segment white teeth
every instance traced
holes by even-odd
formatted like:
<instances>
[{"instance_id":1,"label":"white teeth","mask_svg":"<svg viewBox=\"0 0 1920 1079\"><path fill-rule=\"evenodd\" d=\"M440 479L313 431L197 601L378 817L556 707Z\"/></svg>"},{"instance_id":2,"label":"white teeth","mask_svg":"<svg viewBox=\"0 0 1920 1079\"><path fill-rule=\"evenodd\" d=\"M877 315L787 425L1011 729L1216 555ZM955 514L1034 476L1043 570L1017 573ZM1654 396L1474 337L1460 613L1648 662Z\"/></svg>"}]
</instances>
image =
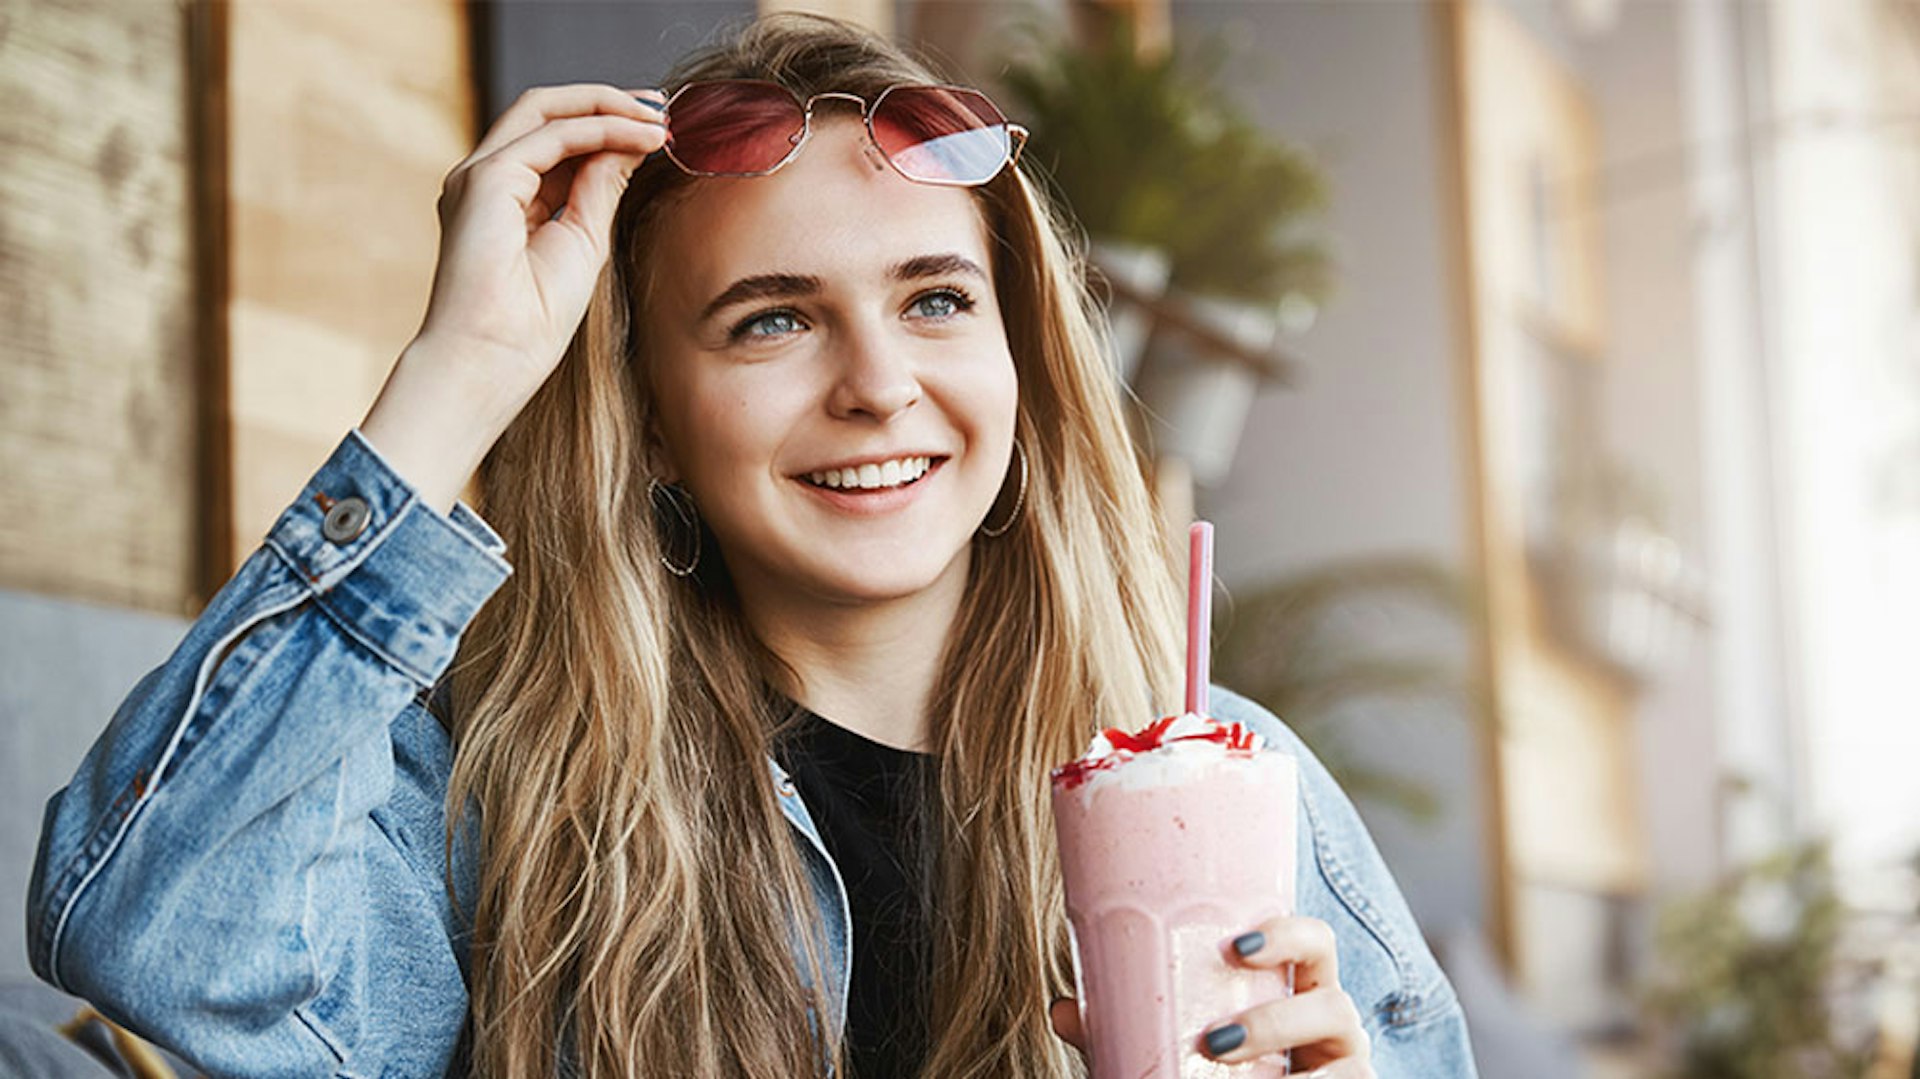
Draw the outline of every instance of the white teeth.
<instances>
[{"instance_id":1,"label":"white teeth","mask_svg":"<svg viewBox=\"0 0 1920 1079\"><path fill-rule=\"evenodd\" d=\"M878 464L867 464L852 468L826 470L809 474L808 479L817 486L839 489L876 489L894 487L916 480L930 469L931 457L916 456L894 459Z\"/></svg>"}]
</instances>

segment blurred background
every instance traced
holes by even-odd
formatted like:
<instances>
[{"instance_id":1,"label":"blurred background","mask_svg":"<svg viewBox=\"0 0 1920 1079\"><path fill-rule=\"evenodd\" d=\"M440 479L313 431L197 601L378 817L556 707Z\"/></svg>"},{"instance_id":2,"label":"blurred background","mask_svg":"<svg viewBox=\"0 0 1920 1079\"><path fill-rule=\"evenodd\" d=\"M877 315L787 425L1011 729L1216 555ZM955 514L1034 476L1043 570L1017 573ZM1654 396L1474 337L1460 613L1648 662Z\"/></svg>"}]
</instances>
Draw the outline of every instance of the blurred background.
<instances>
[{"instance_id":1,"label":"blurred background","mask_svg":"<svg viewBox=\"0 0 1920 1079\"><path fill-rule=\"evenodd\" d=\"M233 0L0 0L0 895L0 982L27 979L20 914L44 798L368 404L423 313L434 260L438 185L494 116L526 86L571 80L654 86L672 59L754 10L797 7L858 19L920 49L1035 130L1027 158L1077 210L1113 328L1113 364L1137 403L1138 436L1172 527L1197 512L1219 525L1218 673L1292 721L1351 790L1467 1006L1484 1076L1919 1076L1920 711L1920 15L1915 0L1031 0L678 0Z\"/></svg>"}]
</instances>

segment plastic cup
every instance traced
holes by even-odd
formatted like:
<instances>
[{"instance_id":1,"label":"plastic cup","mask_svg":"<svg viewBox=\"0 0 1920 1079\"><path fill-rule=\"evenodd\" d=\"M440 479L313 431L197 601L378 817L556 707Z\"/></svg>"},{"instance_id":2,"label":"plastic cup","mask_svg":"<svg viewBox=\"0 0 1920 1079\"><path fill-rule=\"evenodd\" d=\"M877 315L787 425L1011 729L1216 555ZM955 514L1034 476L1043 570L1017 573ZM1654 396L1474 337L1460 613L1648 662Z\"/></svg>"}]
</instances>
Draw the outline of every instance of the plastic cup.
<instances>
[{"instance_id":1,"label":"plastic cup","mask_svg":"<svg viewBox=\"0 0 1920 1079\"><path fill-rule=\"evenodd\" d=\"M1093 1079L1183 1079L1280 1076L1290 1073L1284 1053L1231 1067L1203 1055L1200 1041L1205 1032L1250 1006L1291 994L1291 969L1248 968L1232 953L1231 940L1271 918L1293 914L1298 767L1292 755L1264 749L1250 753L1186 753L1176 760L1154 751L1091 774L1055 777L1052 799L1071 928L1083 1026L1089 1038Z\"/></svg>"}]
</instances>

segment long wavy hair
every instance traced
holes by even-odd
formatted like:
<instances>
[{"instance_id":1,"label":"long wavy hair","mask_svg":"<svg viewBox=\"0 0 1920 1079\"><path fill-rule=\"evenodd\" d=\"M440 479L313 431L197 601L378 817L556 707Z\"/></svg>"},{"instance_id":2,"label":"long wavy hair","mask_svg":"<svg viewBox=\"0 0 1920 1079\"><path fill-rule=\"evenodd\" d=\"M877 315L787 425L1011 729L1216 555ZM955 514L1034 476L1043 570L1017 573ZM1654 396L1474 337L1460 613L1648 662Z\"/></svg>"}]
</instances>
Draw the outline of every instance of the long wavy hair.
<instances>
[{"instance_id":1,"label":"long wavy hair","mask_svg":"<svg viewBox=\"0 0 1920 1079\"><path fill-rule=\"evenodd\" d=\"M791 673L751 634L713 548L697 577L667 575L648 488L656 436L644 320L659 252L655 225L690 179L658 157L635 172L613 224L611 258L563 362L481 465L479 506L509 544L517 571L468 629L453 676L455 755L448 818L477 825L480 865L472 943L472 1061L475 1075L529 1079L557 1074L787 1077L843 1060L802 840L781 814L768 761L794 689ZM1020 383L1015 430L1030 469L1024 512L1004 536L974 538L969 583L929 707L937 766L923 821L933 876L929 1077L1080 1075L1079 1056L1049 1030L1047 1003L1073 988L1064 906L1049 810L1048 768L1078 753L1096 725L1135 721L1171 704L1178 666L1175 577L1098 335L1076 245L1030 179L1013 167L973 192L994 244L992 273ZM882 38L846 23L810 16L769 16L681 64L666 85L707 78L770 78L805 96L834 90L871 98L888 85L942 81Z\"/></svg>"}]
</instances>

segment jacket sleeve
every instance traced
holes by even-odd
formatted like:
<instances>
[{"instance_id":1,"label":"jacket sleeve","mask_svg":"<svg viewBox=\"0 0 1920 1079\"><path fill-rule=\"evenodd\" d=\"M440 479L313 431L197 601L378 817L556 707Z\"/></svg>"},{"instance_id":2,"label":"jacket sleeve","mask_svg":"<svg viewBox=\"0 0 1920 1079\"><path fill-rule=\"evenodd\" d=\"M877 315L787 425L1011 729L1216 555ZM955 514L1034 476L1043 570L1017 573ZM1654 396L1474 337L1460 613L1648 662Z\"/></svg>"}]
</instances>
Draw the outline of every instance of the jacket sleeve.
<instances>
[{"instance_id":1,"label":"jacket sleeve","mask_svg":"<svg viewBox=\"0 0 1920 1079\"><path fill-rule=\"evenodd\" d=\"M47 805L28 901L28 953L36 974L216 1075L439 1074L431 1060L395 1060L393 1052L438 1057L443 1067L466 1010L444 886L441 836L401 835L393 822L438 822L431 797L444 788L445 753L421 755L419 696L445 671L468 622L511 572L500 539L463 505L450 516L430 508L355 430L347 436L164 664L137 683L69 782ZM368 1010L383 991L401 1014L380 1018ZM417 1027L403 1039L380 1025Z\"/></svg>"},{"instance_id":2,"label":"jacket sleeve","mask_svg":"<svg viewBox=\"0 0 1920 1079\"><path fill-rule=\"evenodd\" d=\"M1242 721L1276 747L1296 756L1300 767L1300 810L1296 858L1298 913L1326 922L1336 933L1340 982L1361 1014L1371 1044L1374 1070L1383 1078L1472 1079L1477 1075L1464 1013L1446 976L1432 954L1398 886L1354 806L1324 766L1290 728L1260 705L1229 691L1213 687L1214 714L1221 719Z\"/></svg>"}]
</instances>

